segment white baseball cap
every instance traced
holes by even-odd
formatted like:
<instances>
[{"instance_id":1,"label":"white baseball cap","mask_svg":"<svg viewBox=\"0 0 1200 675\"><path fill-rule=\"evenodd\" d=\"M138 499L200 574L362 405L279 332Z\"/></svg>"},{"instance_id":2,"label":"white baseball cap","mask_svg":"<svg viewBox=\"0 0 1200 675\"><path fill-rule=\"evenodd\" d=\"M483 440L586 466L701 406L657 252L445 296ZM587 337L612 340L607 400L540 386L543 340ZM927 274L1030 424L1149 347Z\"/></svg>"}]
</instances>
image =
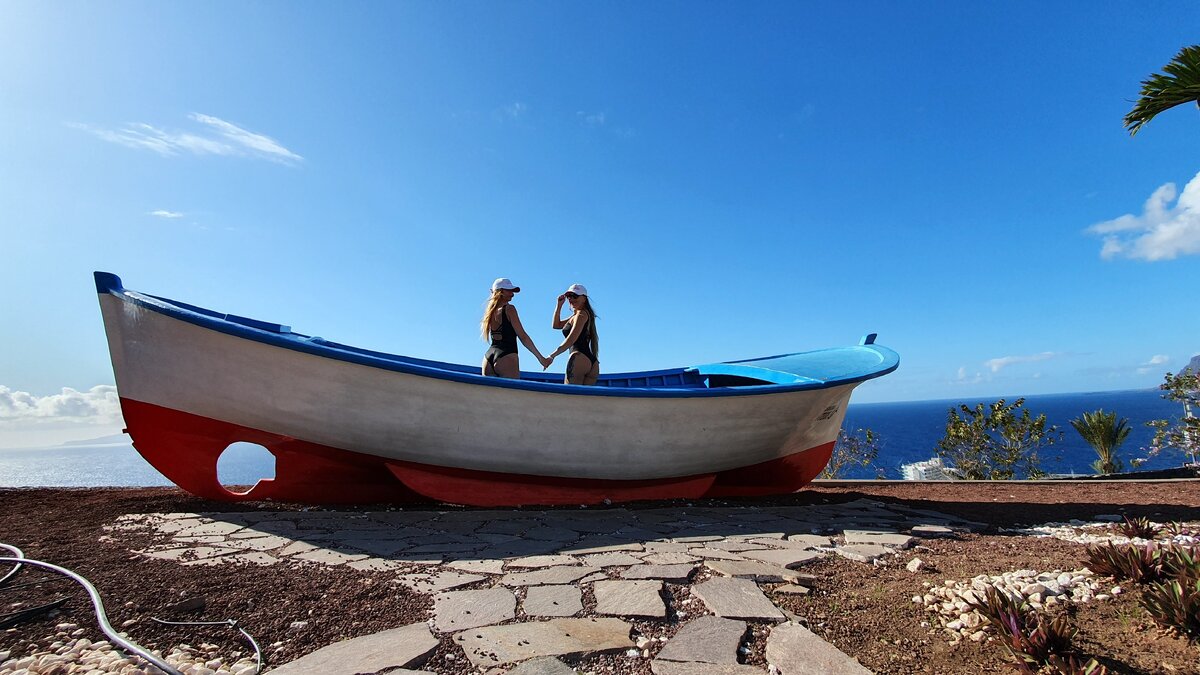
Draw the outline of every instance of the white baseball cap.
<instances>
[{"instance_id":1,"label":"white baseball cap","mask_svg":"<svg viewBox=\"0 0 1200 675\"><path fill-rule=\"evenodd\" d=\"M520 292L520 287L516 286L509 278L497 278L492 284L491 289L493 292L497 290L510 290L515 293Z\"/></svg>"},{"instance_id":2,"label":"white baseball cap","mask_svg":"<svg viewBox=\"0 0 1200 675\"><path fill-rule=\"evenodd\" d=\"M569 286L565 292L568 293L573 293L578 295L587 296L588 292L585 286L581 284L576 283Z\"/></svg>"}]
</instances>

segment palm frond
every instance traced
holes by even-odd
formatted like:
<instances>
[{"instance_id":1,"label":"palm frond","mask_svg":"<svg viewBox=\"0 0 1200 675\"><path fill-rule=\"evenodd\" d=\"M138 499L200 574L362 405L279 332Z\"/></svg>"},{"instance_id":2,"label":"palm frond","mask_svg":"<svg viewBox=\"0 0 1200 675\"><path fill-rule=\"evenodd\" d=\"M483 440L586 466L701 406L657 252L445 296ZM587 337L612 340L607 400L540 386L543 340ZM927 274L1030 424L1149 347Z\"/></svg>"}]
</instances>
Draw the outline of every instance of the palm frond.
<instances>
[{"instance_id":1,"label":"palm frond","mask_svg":"<svg viewBox=\"0 0 1200 675\"><path fill-rule=\"evenodd\" d=\"M1200 107L1200 45L1193 45L1182 49L1163 69L1163 73L1155 73L1143 82L1139 98L1132 109L1124 118L1124 125L1132 136L1159 113L1183 103L1194 102Z\"/></svg>"}]
</instances>

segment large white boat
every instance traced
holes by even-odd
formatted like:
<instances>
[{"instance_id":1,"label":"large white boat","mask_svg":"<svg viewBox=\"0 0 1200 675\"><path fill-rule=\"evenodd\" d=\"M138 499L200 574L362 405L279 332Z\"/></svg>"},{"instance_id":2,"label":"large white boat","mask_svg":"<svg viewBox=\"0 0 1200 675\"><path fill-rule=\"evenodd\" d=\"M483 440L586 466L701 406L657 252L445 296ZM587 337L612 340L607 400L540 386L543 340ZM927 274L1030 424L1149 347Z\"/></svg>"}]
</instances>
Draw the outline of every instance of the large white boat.
<instances>
[{"instance_id":1,"label":"large white boat","mask_svg":"<svg viewBox=\"0 0 1200 675\"><path fill-rule=\"evenodd\" d=\"M827 463L854 386L896 369L898 355L867 336L856 346L674 369L602 375L597 386L564 385L546 373L522 373L519 380L482 377L477 366L449 364L361 349L293 332L287 326L232 315L126 289L116 275L97 271L95 278L124 418L135 449L169 479L195 495L220 500L270 499L314 503L434 500L471 505L578 504L639 499L715 497L792 492L813 479ZM217 481L216 459L235 441L263 445L276 459L276 476L238 493Z\"/></svg>"}]
</instances>

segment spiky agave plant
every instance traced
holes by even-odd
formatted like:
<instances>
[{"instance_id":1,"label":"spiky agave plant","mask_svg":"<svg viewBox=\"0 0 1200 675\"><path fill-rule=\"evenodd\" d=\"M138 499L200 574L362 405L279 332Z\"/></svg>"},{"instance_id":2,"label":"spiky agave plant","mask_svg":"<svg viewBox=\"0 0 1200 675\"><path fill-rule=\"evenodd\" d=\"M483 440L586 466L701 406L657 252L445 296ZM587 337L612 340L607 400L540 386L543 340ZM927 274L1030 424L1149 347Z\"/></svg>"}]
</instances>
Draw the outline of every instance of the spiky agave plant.
<instances>
[{"instance_id":1,"label":"spiky agave plant","mask_svg":"<svg viewBox=\"0 0 1200 675\"><path fill-rule=\"evenodd\" d=\"M1079 434L1094 450L1099 458L1091 465L1097 473L1104 475L1122 472L1123 468L1122 462L1117 458L1117 449L1126 439L1131 431L1126 417L1118 420L1115 412L1107 412L1102 409L1092 412L1085 412L1078 418L1071 420L1071 424Z\"/></svg>"},{"instance_id":2,"label":"spiky agave plant","mask_svg":"<svg viewBox=\"0 0 1200 675\"><path fill-rule=\"evenodd\" d=\"M1145 517L1132 518L1124 516L1124 522L1115 524L1115 528L1125 536L1131 538L1138 538L1150 540L1154 539L1162 529L1160 525L1154 523Z\"/></svg>"},{"instance_id":3,"label":"spiky agave plant","mask_svg":"<svg viewBox=\"0 0 1200 675\"><path fill-rule=\"evenodd\" d=\"M1162 547L1161 560L1163 578L1176 579L1185 584L1194 581L1200 581L1200 548L1173 544Z\"/></svg>"},{"instance_id":4,"label":"spiky agave plant","mask_svg":"<svg viewBox=\"0 0 1200 675\"><path fill-rule=\"evenodd\" d=\"M1111 577L1116 580L1129 580L1135 583L1142 584L1160 580L1164 575L1162 549L1157 544L1137 545L1133 543L1118 545L1109 542L1101 545L1087 545L1085 563L1094 574Z\"/></svg>"},{"instance_id":5,"label":"spiky agave plant","mask_svg":"<svg viewBox=\"0 0 1200 675\"><path fill-rule=\"evenodd\" d=\"M1071 628L1065 613L1048 618L1035 612L1024 599L1012 596L991 586L986 589L982 600L970 603L999 634L1001 642L1013 658L1018 671L1025 673L1037 673L1055 657L1062 659L1071 656L1071 641L1076 631Z\"/></svg>"},{"instance_id":6,"label":"spiky agave plant","mask_svg":"<svg viewBox=\"0 0 1200 675\"><path fill-rule=\"evenodd\" d=\"M1084 562L1087 568L1097 575L1110 577L1117 580L1128 578L1123 547L1119 547L1111 542L1095 545L1087 544Z\"/></svg>"},{"instance_id":7,"label":"spiky agave plant","mask_svg":"<svg viewBox=\"0 0 1200 675\"><path fill-rule=\"evenodd\" d=\"M1185 47L1168 63L1162 68L1163 72L1154 74L1142 82L1140 96L1133 108L1124 118L1124 124L1132 136L1136 134L1144 125L1160 113L1175 106L1191 102L1200 106L1200 45Z\"/></svg>"},{"instance_id":8,"label":"spiky agave plant","mask_svg":"<svg viewBox=\"0 0 1200 675\"><path fill-rule=\"evenodd\" d=\"M1149 584L1143 591L1141 598L1141 604L1156 622L1194 640L1200 638L1200 580L1180 579L1173 579L1165 582Z\"/></svg>"}]
</instances>

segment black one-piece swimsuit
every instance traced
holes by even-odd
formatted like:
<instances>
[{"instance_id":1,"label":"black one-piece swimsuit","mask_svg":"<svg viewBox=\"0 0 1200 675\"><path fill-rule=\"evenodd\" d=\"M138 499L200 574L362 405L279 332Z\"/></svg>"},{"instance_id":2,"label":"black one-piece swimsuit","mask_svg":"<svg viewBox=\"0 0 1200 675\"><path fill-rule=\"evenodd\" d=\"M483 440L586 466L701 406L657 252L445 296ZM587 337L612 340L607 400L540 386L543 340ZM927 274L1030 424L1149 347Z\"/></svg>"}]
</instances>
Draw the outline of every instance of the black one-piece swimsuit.
<instances>
[{"instance_id":1,"label":"black one-piece swimsuit","mask_svg":"<svg viewBox=\"0 0 1200 675\"><path fill-rule=\"evenodd\" d=\"M490 333L491 344L485 355L485 359L492 367L495 372L497 362L506 355L518 352L516 332L507 315L507 306L501 312L502 321L499 329Z\"/></svg>"},{"instance_id":2,"label":"black one-piece swimsuit","mask_svg":"<svg viewBox=\"0 0 1200 675\"><path fill-rule=\"evenodd\" d=\"M570 349L571 353L579 353L588 358L593 365L597 363L596 355L591 352L591 319L589 319ZM569 337L574 324L566 325L562 330L564 337Z\"/></svg>"}]
</instances>

